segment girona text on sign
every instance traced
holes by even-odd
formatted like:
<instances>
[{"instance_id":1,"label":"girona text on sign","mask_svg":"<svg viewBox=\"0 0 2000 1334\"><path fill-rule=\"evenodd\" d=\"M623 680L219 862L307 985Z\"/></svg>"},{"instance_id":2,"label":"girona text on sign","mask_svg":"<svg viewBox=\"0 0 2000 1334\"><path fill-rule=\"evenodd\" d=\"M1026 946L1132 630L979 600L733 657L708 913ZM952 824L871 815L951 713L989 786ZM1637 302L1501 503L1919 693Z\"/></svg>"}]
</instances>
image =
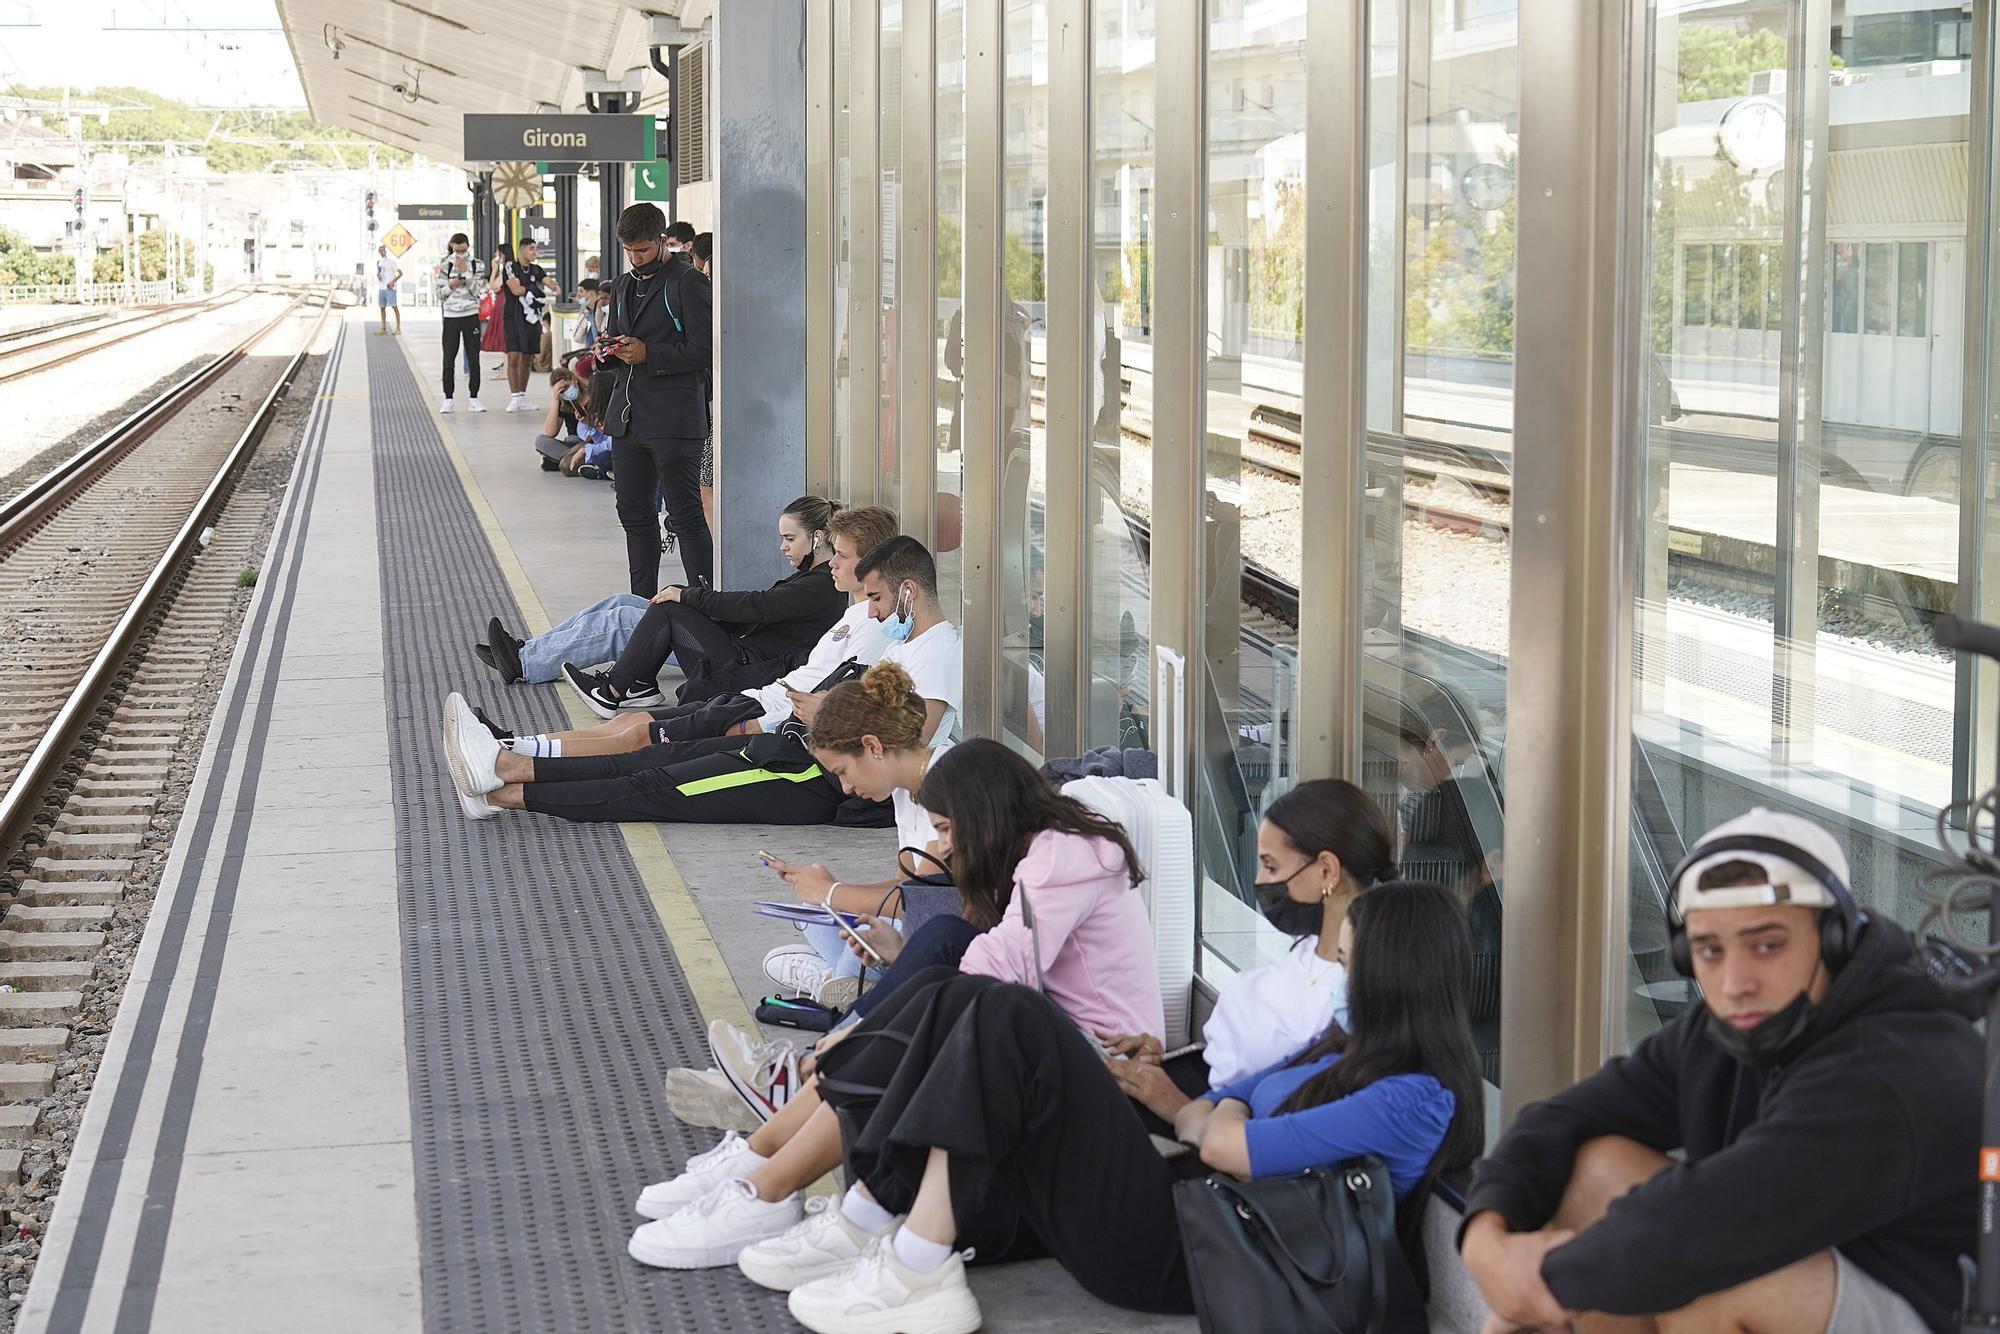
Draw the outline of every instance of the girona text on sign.
<instances>
[{"instance_id":1,"label":"girona text on sign","mask_svg":"<svg viewBox=\"0 0 2000 1334\"><path fill-rule=\"evenodd\" d=\"M655 122L651 115L579 114L522 115L516 114L469 114L464 117L464 154L467 161L542 161L554 156L586 162L650 161L654 158Z\"/></svg>"}]
</instances>

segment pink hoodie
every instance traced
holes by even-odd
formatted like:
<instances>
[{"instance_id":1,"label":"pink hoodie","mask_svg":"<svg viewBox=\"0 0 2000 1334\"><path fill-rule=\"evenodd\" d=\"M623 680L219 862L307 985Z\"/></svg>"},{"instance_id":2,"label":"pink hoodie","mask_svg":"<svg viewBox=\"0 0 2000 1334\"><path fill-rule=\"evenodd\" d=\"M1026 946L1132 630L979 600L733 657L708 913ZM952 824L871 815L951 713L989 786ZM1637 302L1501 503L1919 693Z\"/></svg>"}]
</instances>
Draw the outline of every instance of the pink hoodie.
<instances>
[{"instance_id":1,"label":"pink hoodie","mask_svg":"<svg viewBox=\"0 0 2000 1334\"><path fill-rule=\"evenodd\" d=\"M1032 937L1021 915L1022 891L1031 896L1040 946L1044 988L1051 1001L1090 1032L1164 1035L1164 1019L1148 914L1141 892L1131 885L1122 852L1108 840L1046 829L1035 837L1014 873L1015 890L1001 923L974 939L960 963L961 971L1030 986L1035 985Z\"/></svg>"}]
</instances>

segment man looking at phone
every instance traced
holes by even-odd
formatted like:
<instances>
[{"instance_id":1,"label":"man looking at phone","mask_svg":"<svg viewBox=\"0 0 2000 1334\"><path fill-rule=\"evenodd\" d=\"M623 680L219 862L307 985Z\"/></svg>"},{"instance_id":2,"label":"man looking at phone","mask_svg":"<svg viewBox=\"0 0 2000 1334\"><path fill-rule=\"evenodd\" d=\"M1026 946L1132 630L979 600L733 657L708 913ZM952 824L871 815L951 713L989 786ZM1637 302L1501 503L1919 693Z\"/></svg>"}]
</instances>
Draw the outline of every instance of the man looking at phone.
<instances>
[{"instance_id":1,"label":"man looking at phone","mask_svg":"<svg viewBox=\"0 0 2000 1334\"><path fill-rule=\"evenodd\" d=\"M601 318L603 360L618 376L604 428L614 441L613 463L619 521L625 532L631 593L650 598L657 592L661 550L655 518L656 497L664 493L669 527L676 538L687 585L712 579L712 537L702 510L698 486L702 446L708 427L707 383L711 357L711 298L707 279L677 255L665 218L657 206L643 201L624 209L616 231L629 268L614 281Z\"/></svg>"}]
</instances>

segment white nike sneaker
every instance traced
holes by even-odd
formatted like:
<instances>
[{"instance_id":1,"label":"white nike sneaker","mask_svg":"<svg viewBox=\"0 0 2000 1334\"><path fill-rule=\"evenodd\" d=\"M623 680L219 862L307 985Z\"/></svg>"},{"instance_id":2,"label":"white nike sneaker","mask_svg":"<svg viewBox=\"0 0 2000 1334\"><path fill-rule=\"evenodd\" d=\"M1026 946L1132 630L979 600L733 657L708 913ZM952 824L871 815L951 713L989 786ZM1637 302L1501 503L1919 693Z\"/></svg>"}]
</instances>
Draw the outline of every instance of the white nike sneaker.
<instances>
[{"instance_id":1,"label":"white nike sneaker","mask_svg":"<svg viewBox=\"0 0 2000 1334\"><path fill-rule=\"evenodd\" d=\"M481 797L503 786L495 770L500 747L498 741L478 719L461 694L455 691L448 694L444 705L443 732L445 758L455 786L461 794L470 797Z\"/></svg>"},{"instance_id":2,"label":"white nike sneaker","mask_svg":"<svg viewBox=\"0 0 2000 1334\"><path fill-rule=\"evenodd\" d=\"M738 1268L751 1280L770 1289L788 1292L811 1281L839 1273L861 1258L873 1243L894 1234L901 1220L893 1220L878 1232L866 1232L842 1215L839 1196L822 1196L806 1201L806 1218L779 1236L753 1244L739 1253Z\"/></svg>"},{"instance_id":3,"label":"white nike sneaker","mask_svg":"<svg viewBox=\"0 0 2000 1334\"><path fill-rule=\"evenodd\" d=\"M816 1334L971 1334L983 1323L980 1308L966 1281L964 1260L971 1252L955 1253L930 1274L913 1271L896 1258L890 1236L875 1242L862 1258L833 1274L803 1284L792 1290L787 1304L793 1317Z\"/></svg>"},{"instance_id":4,"label":"white nike sneaker","mask_svg":"<svg viewBox=\"0 0 2000 1334\"><path fill-rule=\"evenodd\" d=\"M746 1181L725 1180L703 1198L663 1218L637 1227L628 1244L628 1255L653 1267L676 1269L711 1268L733 1263L747 1245L780 1235L800 1220L803 1208L796 1192L776 1202L761 1201Z\"/></svg>"},{"instance_id":5,"label":"white nike sneaker","mask_svg":"<svg viewBox=\"0 0 2000 1334\"><path fill-rule=\"evenodd\" d=\"M744 1178L764 1159L751 1153L746 1140L733 1132L711 1149L690 1157L680 1175L646 1187L635 1202L635 1212L650 1219L661 1219L703 1198L724 1181Z\"/></svg>"},{"instance_id":6,"label":"white nike sneaker","mask_svg":"<svg viewBox=\"0 0 2000 1334\"><path fill-rule=\"evenodd\" d=\"M484 413L486 410L480 400L476 397L470 397L467 402L467 411L474 413Z\"/></svg>"},{"instance_id":7,"label":"white nike sneaker","mask_svg":"<svg viewBox=\"0 0 2000 1334\"><path fill-rule=\"evenodd\" d=\"M781 1039L762 1040L745 1033L720 1018L710 1025L709 1038L711 1056L740 1096L763 1121L769 1121L790 1099L800 1087L797 1049Z\"/></svg>"},{"instance_id":8,"label":"white nike sneaker","mask_svg":"<svg viewBox=\"0 0 2000 1334\"><path fill-rule=\"evenodd\" d=\"M442 399L439 411L441 415L450 415L453 411L453 400L447 396Z\"/></svg>"},{"instance_id":9,"label":"white nike sneaker","mask_svg":"<svg viewBox=\"0 0 2000 1334\"><path fill-rule=\"evenodd\" d=\"M469 795L454 788L454 793L461 807L462 813L469 819L479 821L488 820L498 817L501 812L500 808L487 801L484 795Z\"/></svg>"}]
</instances>

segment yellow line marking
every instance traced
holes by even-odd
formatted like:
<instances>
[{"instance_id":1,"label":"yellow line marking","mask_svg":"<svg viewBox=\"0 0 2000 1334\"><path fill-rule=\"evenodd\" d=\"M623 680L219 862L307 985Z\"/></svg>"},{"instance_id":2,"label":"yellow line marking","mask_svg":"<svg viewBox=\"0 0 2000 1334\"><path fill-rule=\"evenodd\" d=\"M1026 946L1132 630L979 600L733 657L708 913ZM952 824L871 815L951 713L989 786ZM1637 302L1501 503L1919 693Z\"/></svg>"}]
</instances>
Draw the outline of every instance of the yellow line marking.
<instances>
[{"instance_id":1,"label":"yellow line marking","mask_svg":"<svg viewBox=\"0 0 2000 1334\"><path fill-rule=\"evenodd\" d=\"M700 1011L704 1028L715 1019L723 1018L754 1033L759 1032L700 909L671 856L658 824L633 822L618 826L642 883L668 937L680 967ZM471 469L468 458L449 424L433 413L434 424L506 582L526 618L531 635L545 633L552 624L504 530ZM599 722L571 692L559 692L572 727L581 729ZM397 340L420 387L427 383L407 340Z\"/></svg>"}]
</instances>

